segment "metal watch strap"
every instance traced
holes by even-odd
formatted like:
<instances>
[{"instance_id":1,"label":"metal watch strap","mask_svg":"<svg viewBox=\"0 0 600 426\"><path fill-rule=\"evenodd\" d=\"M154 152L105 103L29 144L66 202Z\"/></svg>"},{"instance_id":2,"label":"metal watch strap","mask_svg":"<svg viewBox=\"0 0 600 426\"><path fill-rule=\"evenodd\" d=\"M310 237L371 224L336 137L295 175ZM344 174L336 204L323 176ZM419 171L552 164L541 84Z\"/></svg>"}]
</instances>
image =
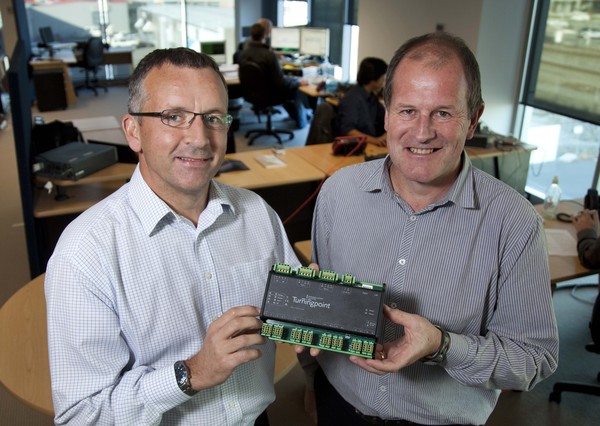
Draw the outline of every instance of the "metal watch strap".
<instances>
[{"instance_id":1,"label":"metal watch strap","mask_svg":"<svg viewBox=\"0 0 600 426\"><path fill-rule=\"evenodd\" d=\"M192 377L191 372L187 365L184 361L177 361L174 365L175 375L177 383L182 392L189 396L194 396L197 392L191 387L191 379Z\"/></svg>"},{"instance_id":2,"label":"metal watch strap","mask_svg":"<svg viewBox=\"0 0 600 426\"><path fill-rule=\"evenodd\" d=\"M439 365L445 363L446 359L447 352L450 347L450 341L451 341L449 333L441 328L440 326L436 325L434 326L439 329L442 334L442 339L440 345L435 353L432 354L421 359L422 362L429 365Z\"/></svg>"}]
</instances>

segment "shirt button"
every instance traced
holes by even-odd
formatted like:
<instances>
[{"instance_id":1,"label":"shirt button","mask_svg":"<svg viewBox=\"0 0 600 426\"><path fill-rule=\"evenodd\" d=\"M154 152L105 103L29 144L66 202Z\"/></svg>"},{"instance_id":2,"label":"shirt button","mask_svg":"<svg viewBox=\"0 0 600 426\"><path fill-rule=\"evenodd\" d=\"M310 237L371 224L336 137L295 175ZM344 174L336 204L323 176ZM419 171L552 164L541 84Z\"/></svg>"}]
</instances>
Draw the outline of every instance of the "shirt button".
<instances>
[{"instance_id":1,"label":"shirt button","mask_svg":"<svg viewBox=\"0 0 600 426\"><path fill-rule=\"evenodd\" d=\"M398 263L401 265L405 265L406 263L406 259L399 259Z\"/></svg>"},{"instance_id":2,"label":"shirt button","mask_svg":"<svg viewBox=\"0 0 600 426\"><path fill-rule=\"evenodd\" d=\"M205 274L204 272L204 279L206 280L210 280L212 278L212 274L210 272L206 272Z\"/></svg>"},{"instance_id":3,"label":"shirt button","mask_svg":"<svg viewBox=\"0 0 600 426\"><path fill-rule=\"evenodd\" d=\"M387 391L387 387L385 386L380 386L379 390L382 392L386 392Z\"/></svg>"},{"instance_id":4,"label":"shirt button","mask_svg":"<svg viewBox=\"0 0 600 426\"><path fill-rule=\"evenodd\" d=\"M391 308L396 309L397 307L397 303L393 302L390 304L390 306Z\"/></svg>"},{"instance_id":5,"label":"shirt button","mask_svg":"<svg viewBox=\"0 0 600 426\"><path fill-rule=\"evenodd\" d=\"M413 221L417 220L417 216L413 215L411 215L409 219L411 220L409 221Z\"/></svg>"}]
</instances>

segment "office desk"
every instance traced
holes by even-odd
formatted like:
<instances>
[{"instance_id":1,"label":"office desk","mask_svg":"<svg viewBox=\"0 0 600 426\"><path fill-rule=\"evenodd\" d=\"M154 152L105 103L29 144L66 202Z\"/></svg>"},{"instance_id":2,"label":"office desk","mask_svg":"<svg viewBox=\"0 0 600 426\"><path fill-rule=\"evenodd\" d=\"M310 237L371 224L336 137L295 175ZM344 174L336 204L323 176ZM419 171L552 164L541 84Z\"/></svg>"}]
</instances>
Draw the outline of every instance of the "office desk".
<instances>
[{"instance_id":1,"label":"office desk","mask_svg":"<svg viewBox=\"0 0 600 426\"><path fill-rule=\"evenodd\" d=\"M44 190L40 189L36 191L34 203L34 217L43 218L67 214L80 213L113 192L125 183L132 175L136 165L128 163L117 163L102 170L76 181L68 180L60 180L41 177L36 178L37 184L42 185L49 180L56 186L65 188L70 198L60 201L54 200L54 194L49 194ZM216 180L231 185L249 189L261 189L319 181L325 176L324 172L308 163L298 156L291 154L285 154L280 157L287 163L286 167L270 169L265 168L255 160L257 155L274 153L270 150L266 149L226 155L226 158L242 161L250 170L228 172L217 176Z\"/></svg>"},{"instance_id":2,"label":"office desk","mask_svg":"<svg viewBox=\"0 0 600 426\"><path fill-rule=\"evenodd\" d=\"M53 408L51 395L46 324L46 308L44 294L44 275L40 275L15 293L0 309L0 339L2 346L0 353L0 381L11 394L27 405L49 416L53 416Z\"/></svg>"},{"instance_id":3,"label":"office desk","mask_svg":"<svg viewBox=\"0 0 600 426\"><path fill-rule=\"evenodd\" d=\"M565 256L549 255L549 262L551 281L553 288L560 282L582 277L584 276L597 274L598 271L588 269L582 266L577 256ZM576 242L577 240L576 232L572 223L568 223L553 219L544 218L544 229L556 229L568 231L573 237ZM559 205L558 211L570 214L576 214L584 209L581 201L561 201ZM543 204L539 204L534 206L541 215Z\"/></svg>"},{"instance_id":4,"label":"office desk","mask_svg":"<svg viewBox=\"0 0 600 426\"><path fill-rule=\"evenodd\" d=\"M304 266L308 266L311 260L312 250L311 244L311 240L301 240L303 241L298 241L293 244L293 247L297 256L300 261Z\"/></svg>"},{"instance_id":5,"label":"office desk","mask_svg":"<svg viewBox=\"0 0 600 426\"><path fill-rule=\"evenodd\" d=\"M54 415L51 391L48 352L46 310L44 290L44 273L18 290L0 309L0 340L2 347L0 354L0 382L14 397L36 410L50 416ZM274 381L276 383L288 373L297 363L297 358L292 346L288 344L277 344Z\"/></svg>"},{"instance_id":6,"label":"office desk","mask_svg":"<svg viewBox=\"0 0 600 426\"><path fill-rule=\"evenodd\" d=\"M298 90L304 93L308 96L316 98L326 98L332 96L331 94L324 91L317 91L317 85L313 84L309 84L307 85L299 86Z\"/></svg>"},{"instance_id":7,"label":"office desk","mask_svg":"<svg viewBox=\"0 0 600 426\"><path fill-rule=\"evenodd\" d=\"M55 199L55 190L50 194L44 189L36 189L34 196L34 209L33 214L35 218L43 218L80 213L115 191L127 181L132 175L136 165L127 163L117 163L76 181L54 179L43 177L36 177L36 183L41 186L50 180L55 187L63 188L69 198L59 201Z\"/></svg>"},{"instance_id":8,"label":"office desk","mask_svg":"<svg viewBox=\"0 0 600 426\"><path fill-rule=\"evenodd\" d=\"M52 70L57 70L62 72L65 92L68 107L76 104L77 98L69 71L68 66L77 62L74 52L70 49L61 49L55 51L53 57L43 56L39 58L35 58L30 61L30 64L34 73L37 71Z\"/></svg>"},{"instance_id":9,"label":"office desk","mask_svg":"<svg viewBox=\"0 0 600 426\"><path fill-rule=\"evenodd\" d=\"M216 180L230 185L251 189L258 189L269 188L302 183L318 181L322 180L325 176L324 172L303 159L299 156L293 154L293 149L286 149L284 154L278 156L288 165L285 167L267 169L256 160L256 156L261 155L272 155L273 151L269 149L264 149L226 155L226 158L242 161L250 170L223 173L216 177Z\"/></svg>"},{"instance_id":10,"label":"office desk","mask_svg":"<svg viewBox=\"0 0 600 426\"><path fill-rule=\"evenodd\" d=\"M103 52L103 64L110 65L129 65L133 68L133 48L129 47L112 47Z\"/></svg>"},{"instance_id":11,"label":"office desk","mask_svg":"<svg viewBox=\"0 0 600 426\"><path fill-rule=\"evenodd\" d=\"M529 164L530 153L536 147L528 145L520 145L508 148L490 147L485 148L471 147L464 147L474 166L496 177L522 193L524 193ZM294 148L287 150L301 157L324 172L330 175L338 169L348 165L364 162L363 156L343 157L338 157L331 154L331 144L320 144ZM377 155L387 152L387 148L368 144L366 150L367 155Z\"/></svg>"},{"instance_id":12,"label":"office desk","mask_svg":"<svg viewBox=\"0 0 600 426\"><path fill-rule=\"evenodd\" d=\"M228 86L234 86L240 84L239 75L239 64L226 64L221 66L220 64L219 69L225 80Z\"/></svg>"}]
</instances>

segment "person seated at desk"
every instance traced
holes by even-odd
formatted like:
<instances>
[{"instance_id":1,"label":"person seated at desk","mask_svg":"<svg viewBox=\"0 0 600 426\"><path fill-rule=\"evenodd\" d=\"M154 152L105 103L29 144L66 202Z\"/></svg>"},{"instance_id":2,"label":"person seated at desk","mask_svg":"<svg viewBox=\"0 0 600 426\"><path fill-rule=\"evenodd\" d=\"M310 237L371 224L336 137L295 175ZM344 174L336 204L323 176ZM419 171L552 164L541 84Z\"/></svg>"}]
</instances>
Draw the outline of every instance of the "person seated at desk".
<instances>
[{"instance_id":1,"label":"person seated at desk","mask_svg":"<svg viewBox=\"0 0 600 426\"><path fill-rule=\"evenodd\" d=\"M264 43L265 47L270 48L270 36L272 25L272 21L266 18L259 18L255 23L262 25L265 29ZM251 38L248 38L238 44L238 48L233 56L233 64L239 64L239 59L241 52L245 49L246 44L250 42Z\"/></svg>"},{"instance_id":2,"label":"person seated at desk","mask_svg":"<svg viewBox=\"0 0 600 426\"><path fill-rule=\"evenodd\" d=\"M298 129L304 128L308 123L308 117L306 109L308 106L308 100L306 96L298 90L298 86L307 84L308 83L304 80L284 75L277 55L265 44L266 29L262 24L256 23L251 28L251 39L246 45L239 56L240 66L246 61L254 62L259 65L268 76L270 80L275 81L279 91L283 94L284 100L283 106L290 116L296 123Z\"/></svg>"},{"instance_id":3,"label":"person seated at desk","mask_svg":"<svg viewBox=\"0 0 600 426\"><path fill-rule=\"evenodd\" d=\"M357 75L357 85L349 89L340 100L334 126L337 136L359 136L366 137L367 142L380 146L386 146L386 136L384 125L385 110L377 95L382 90L388 65L381 59L373 57L367 57L361 61Z\"/></svg>"}]
</instances>

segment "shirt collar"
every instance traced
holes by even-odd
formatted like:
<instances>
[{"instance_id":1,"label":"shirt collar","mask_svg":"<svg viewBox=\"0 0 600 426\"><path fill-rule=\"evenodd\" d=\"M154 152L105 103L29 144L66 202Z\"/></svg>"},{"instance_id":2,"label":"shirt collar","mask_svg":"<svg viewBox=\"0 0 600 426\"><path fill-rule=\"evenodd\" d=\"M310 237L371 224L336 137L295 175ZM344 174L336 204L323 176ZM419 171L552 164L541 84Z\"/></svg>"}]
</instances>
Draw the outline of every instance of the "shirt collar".
<instances>
[{"instance_id":1,"label":"shirt collar","mask_svg":"<svg viewBox=\"0 0 600 426\"><path fill-rule=\"evenodd\" d=\"M452 186L446 197L435 203L435 205L441 205L447 202L451 202L466 209L471 208L476 208L477 204L476 200L477 196L474 183L473 168L472 164L467 154L463 151L461 158L462 167L458 177ZM385 160L379 162L379 167L373 168L361 185L361 189L366 192L373 192L380 191L394 196L395 193L392 187L389 171L391 164L391 159L388 154Z\"/></svg>"},{"instance_id":2,"label":"shirt collar","mask_svg":"<svg viewBox=\"0 0 600 426\"><path fill-rule=\"evenodd\" d=\"M129 187L129 196L132 208L139 218L143 228L148 236L162 224L179 219L179 215L170 208L160 197L155 194L142 177L138 164L130 180ZM209 190L209 199L206 207L203 213L202 221L212 223L220 214L225 213L235 214L236 210L231 200L221 186L221 185L212 180Z\"/></svg>"}]
</instances>

